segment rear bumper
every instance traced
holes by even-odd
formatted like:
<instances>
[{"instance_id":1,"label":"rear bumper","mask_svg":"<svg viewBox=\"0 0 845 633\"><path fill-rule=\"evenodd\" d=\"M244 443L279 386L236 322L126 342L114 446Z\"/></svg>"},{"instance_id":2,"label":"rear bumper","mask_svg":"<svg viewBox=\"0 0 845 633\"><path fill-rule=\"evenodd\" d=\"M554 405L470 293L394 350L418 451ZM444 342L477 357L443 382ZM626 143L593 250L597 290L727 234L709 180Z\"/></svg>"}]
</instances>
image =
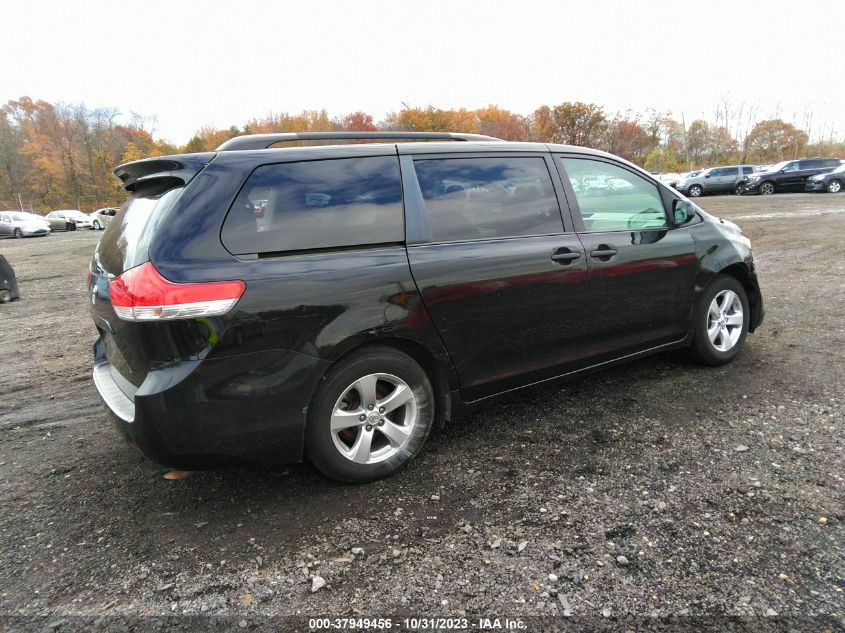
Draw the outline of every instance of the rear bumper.
<instances>
[{"instance_id":1,"label":"rear bumper","mask_svg":"<svg viewBox=\"0 0 845 633\"><path fill-rule=\"evenodd\" d=\"M303 455L305 425L310 398L329 363L307 355L281 350L274 350L221 358L178 362L150 371L141 385L135 388L106 360L103 341L98 341L94 348L94 382L118 430L127 442L152 461L172 467L200 469L247 463L286 463L300 461Z\"/></svg>"}]
</instances>

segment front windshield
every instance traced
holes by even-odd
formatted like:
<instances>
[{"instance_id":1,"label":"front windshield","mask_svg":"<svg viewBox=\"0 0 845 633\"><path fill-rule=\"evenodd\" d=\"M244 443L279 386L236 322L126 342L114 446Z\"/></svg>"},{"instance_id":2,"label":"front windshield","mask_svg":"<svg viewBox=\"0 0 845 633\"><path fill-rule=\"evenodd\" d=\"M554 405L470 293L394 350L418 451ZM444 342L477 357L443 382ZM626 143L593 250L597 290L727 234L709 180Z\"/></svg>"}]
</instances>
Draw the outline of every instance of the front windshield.
<instances>
[{"instance_id":1,"label":"front windshield","mask_svg":"<svg viewBox=\"0 0 845 633\"><path fill-rule=\"evenodd\" d=\"M783 161L769 167L766 171L769 172L776 172L781 170L782 169L792 161Z\"/></svg>"},{"instance_id":2,"label":"front windshield","mask_svg":"<svg viewBox=\"0 0 845 633\"><path fill-rule=\"evenodd\" d=\"M20 213L12 213L11 216L12 221L26 221L32 219L32 218L27 216L27 215Z\"/></svg>"},{"instance_id":3,"label":"front windshield","mask_svg":"<svg viewBox=\"0 0 845 633\"><path fill-rule=\"evenodd\" d=\"M845 172L845 163L844 163L831 172L834 173L841 173Z\"/></svg>"}]
</instances>

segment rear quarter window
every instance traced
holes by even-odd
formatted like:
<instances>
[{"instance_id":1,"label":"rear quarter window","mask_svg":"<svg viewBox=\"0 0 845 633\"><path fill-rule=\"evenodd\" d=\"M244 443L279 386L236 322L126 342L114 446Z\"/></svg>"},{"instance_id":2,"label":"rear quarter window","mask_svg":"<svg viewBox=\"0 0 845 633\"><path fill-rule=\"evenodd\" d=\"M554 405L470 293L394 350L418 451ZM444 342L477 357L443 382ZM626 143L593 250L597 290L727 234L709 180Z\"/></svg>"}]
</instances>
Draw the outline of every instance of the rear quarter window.
<instances>
[{"instance_id":1,"label":"rear quarter window","mask_svg":"<svg viewBox=\"0 0 845 633\"><path fill-rule=\"evenodd\" d=\"M120 209L115 214L113 220L109 222L98 244L95 254L99 267L103 270L116 275L128 269L149 261L149 248L152 239L169 209L183 190L181 186L174 187L166 182L152 183L145 187L139 187Z\"/></svg>"},{"instance_id":2,"label":"rear quarter window","mask_svg":"<svg viewBox=\"0 0 845 633\"><path fill-rule=\"evenodd\" d=\"M249 177L229 211L222 227L221 239L225 247L234 254L274 253L402 242L404 238L404 225L401 184L398 157L384 156L296 162L259 166Z\"/></svg>"}]
</instances>

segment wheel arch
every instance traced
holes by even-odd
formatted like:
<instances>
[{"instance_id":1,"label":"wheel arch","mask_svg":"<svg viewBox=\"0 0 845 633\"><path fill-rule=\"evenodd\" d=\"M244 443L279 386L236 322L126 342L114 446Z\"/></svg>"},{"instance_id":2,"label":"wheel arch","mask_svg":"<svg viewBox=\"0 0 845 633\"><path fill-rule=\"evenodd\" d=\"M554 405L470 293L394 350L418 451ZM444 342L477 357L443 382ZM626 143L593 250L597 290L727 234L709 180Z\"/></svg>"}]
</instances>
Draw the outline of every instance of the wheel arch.
<instances>
[{"instance_id":1,"label":"wheel arch","mask_svg":"<svg viewBox=\"0 0 845 633\"><path fill-rule=\"evenodd\" d=\"M381 336L364 341L344 351L342 355L332 361L331 365L326 369L326 373L333 367L342 363L350 356L372 347L390 347L409 356L422 367L429 379L435 394L435 427L441 427L452 418L453 408L452 392L457 389L456 381L450 380L449 369L433 353L422 344L414 340L405 338L389 336ZM319 383L311 395L310 410L319 388Z\"/></svg>"},{"instance_id":2,"label":"wheel arch","mask_svg":"<svg viewBox=\"0 0 845 633\"><path fill-rule=\"evenodd\" d=\"M759 324L761 319L761 312L762 301L759 286L756 280L746 264L743 262L737 262L726 266L716 272L719 274L732 277L738 281L743 287L746 293L751 311L751 318L749 324L749 332L753 332Z\"/></svg>"}]
</instances>

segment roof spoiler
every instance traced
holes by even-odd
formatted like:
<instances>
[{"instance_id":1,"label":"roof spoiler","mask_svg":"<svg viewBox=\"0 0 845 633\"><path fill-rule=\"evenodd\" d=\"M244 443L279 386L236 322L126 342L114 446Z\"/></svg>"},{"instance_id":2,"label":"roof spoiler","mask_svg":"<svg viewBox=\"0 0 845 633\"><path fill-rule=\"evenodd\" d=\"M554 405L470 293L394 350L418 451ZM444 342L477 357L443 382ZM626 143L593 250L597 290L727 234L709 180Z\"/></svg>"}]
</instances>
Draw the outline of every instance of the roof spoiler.
<instances>
[{"instance_id":1,"label":"roof spoiler","mask_svg":"<svg viewBox=\"0 0 845 633\"><path fill-rule=\"evenodd\" d=\"M439 132L414 132L392 131L362 132L352 131L332 132L280 133L246 135L233 138L218 146L217 151L227 151L267 149L274 144L287 141L347 140L360 140L417 139L463 141L501 141L502 139L478 134Z\"/></svg>"},{"instance_id":2,"label":"roof spoiler","mask_svg":"<svg viewBox=\"0 0 845 633\"><path fill-rule=\"evenodd\" d=\"M206 152L144 159L123 164L115 168L113 172L127 192L132 192L140 185L149 183L169 181L175 184L186 184L206 165L214 158L215 152Z\"/></svg>"}]
</instances>

